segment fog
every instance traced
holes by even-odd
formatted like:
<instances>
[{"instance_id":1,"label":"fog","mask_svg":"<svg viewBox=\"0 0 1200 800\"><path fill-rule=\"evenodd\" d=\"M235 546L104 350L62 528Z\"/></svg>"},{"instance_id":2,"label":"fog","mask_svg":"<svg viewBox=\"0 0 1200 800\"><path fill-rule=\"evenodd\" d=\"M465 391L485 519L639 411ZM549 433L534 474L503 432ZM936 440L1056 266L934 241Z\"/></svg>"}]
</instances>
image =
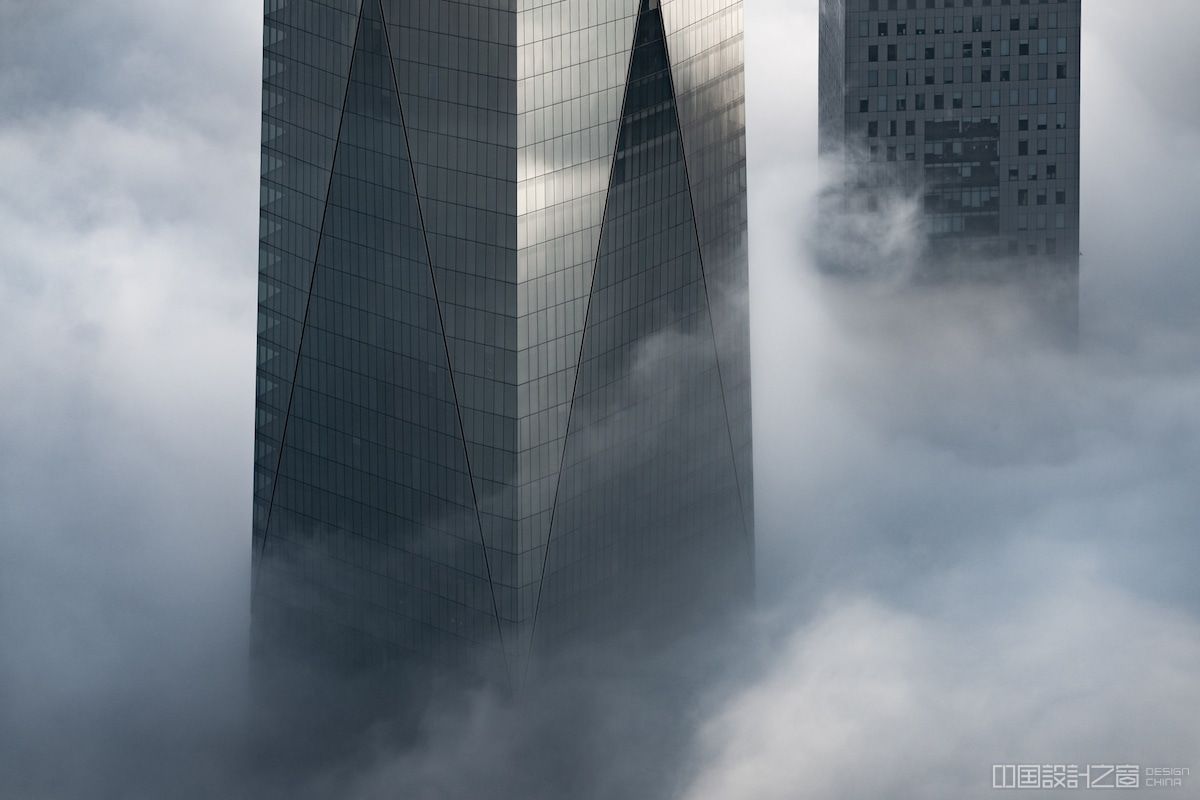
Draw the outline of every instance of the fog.
<instances>
[{"instance_id":1,"label":"fog","mask_svg":"<svg viewBox=\"0 0 1200 800\"><path fill-rule=\"evenodd\" d=\"M1200 457L1200 226L1195 226L1200 121L1193 98L1200 62L1192 41L1200 13L1189 0L1085 2L1081 334L1075 351L1042 344L1020 299L998 290L913 293L889 278L852 291L820 278L812 267L816 222L816 3L748 0L746 12L758 608L717 639L683 641L676 651L638 665L600 664L581 682L569 668L516 700L484 691L432 699L416 741L378 725L352 741L330 739L309 707L267 714L247 702L261 12L251 3L0 1L0 309L7 331L0 344L0 795L19 797L320 797L969 798L990 795L992 763L1111 763L1200 768L1200 594L1197 590ZM854 251L904 258L909 222L902 209L885 224L860 230Z\"/></svg>"}]
</instances>

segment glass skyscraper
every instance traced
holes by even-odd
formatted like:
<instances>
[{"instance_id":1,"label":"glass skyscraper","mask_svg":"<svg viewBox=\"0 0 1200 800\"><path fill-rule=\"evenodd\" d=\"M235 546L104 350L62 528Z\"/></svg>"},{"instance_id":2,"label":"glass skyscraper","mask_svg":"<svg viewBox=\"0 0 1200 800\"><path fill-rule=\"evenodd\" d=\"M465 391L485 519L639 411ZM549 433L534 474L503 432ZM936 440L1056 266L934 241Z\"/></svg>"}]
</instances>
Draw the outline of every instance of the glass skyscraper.
<instances>
[{"instance_id":1,"label":"glass skyscraper","mask_svg":"<svg viewBox=\"0 0 1200 800\"><path fill-rule=\"evenodd\" d=\"M893 197L915 198L920 207L929 254L921 277L937 280L1031 278L1058 298L1057 311L1073 327L1078 304L1081 0L821 0L820 65L820 146L824 155L844 159L847 169L833 212L871 214ZM871 271L873 264L834 264L836 269Z\"/></svg>"},{"instance_id":2,"label":"glass skyscraper","mask_svg":"<svg viewBox=\"0 0 1200 800\"><path fill-rule=\"evenodd\" d=\"M530 658L574 639L702 617L749 591L753 567L752 465L748 334L742 12L740 0L267 0L265 12L261 222L253 540L255 634L363 664L422 662L519 682Z\"/></svg>"}]
</instances>

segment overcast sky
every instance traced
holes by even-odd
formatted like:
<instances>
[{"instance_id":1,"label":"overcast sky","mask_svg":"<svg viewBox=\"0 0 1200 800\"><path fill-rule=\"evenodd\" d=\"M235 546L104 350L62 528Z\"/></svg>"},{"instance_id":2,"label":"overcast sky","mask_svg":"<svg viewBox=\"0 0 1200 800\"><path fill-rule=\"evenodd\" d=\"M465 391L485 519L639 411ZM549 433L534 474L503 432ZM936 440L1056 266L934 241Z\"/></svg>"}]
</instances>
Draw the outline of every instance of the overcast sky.
<instances>
[{"instance_id":1,"label":"overcast sky","mask_svg":"<svg viewBox=\"0 0 1200 800\"><path fill-rule=\"evenodd\" d=\"M563 796L671 796L687 798L969 798L990 795L991 763L1116 761L1200 769L1200 544L1200 282L1196 187L1200 185L1200 51L1195 47L1200 8L1193 0L1085 0L1082 185L1082 347L1071 357L1031 342L1021 310L1001 297L913 298L885 289L854 299L814 278L808 257L816 174L816 0L746 0L747 88L760 608L731 652L741 665L703 691L685 719L659 719L655 697L621 685L571 689L607 698L582 737L566 715L521 710L484 696L446 713L418 749L376 748L293 779L246 765L228 733L239 725L246 640L256 292L261 10L256 2L0 0L0 451L0 794L7 796ZM683 742L659 765L655 730L675 729ZM594 744L590 757L544 746L567 737ZM555 769L531 766L546 752L562 756Z\"/></svg>"}]
</instances>

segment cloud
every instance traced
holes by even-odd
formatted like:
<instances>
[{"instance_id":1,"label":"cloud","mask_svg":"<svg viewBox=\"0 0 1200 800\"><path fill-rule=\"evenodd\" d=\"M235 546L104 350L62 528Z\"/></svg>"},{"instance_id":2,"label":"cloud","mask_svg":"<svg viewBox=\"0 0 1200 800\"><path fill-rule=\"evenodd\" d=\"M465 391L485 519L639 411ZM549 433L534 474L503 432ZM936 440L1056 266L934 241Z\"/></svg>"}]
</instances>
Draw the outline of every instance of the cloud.
<instances>
[{"instance_id":1,"label":"cloud","mask_svg":"<svg viewBox=\"0 0 1200 800\"><path fill-rule=\"evenodd\" d=\"M808 263L816 182L816 4L758 0L746 6L760 611L717 641L690 642L658 662L561 672L519 703L485 693L431 700L416 742L380 726L347 743L303 728L304 716L256 716L246 702L259 55L258 9L242 4L8 2L0 2L0 352L0 737L0 788L15 796L446 797L969 797L984 793L993 761L1136 759L1185 766L1198 750L1196 567L1200 439L1194 208L1196 121L1183 101L1200 73L1183 24L1169 26L1163 47L1134 46L1129 26L1198 16L1183 0L1140 16L1090 5L1085 66L1083 344L1074 356L1039 346L1018 299L999 291L913 295L893 286L858 295L816 279Z\"/></svg>"}]
</instances>

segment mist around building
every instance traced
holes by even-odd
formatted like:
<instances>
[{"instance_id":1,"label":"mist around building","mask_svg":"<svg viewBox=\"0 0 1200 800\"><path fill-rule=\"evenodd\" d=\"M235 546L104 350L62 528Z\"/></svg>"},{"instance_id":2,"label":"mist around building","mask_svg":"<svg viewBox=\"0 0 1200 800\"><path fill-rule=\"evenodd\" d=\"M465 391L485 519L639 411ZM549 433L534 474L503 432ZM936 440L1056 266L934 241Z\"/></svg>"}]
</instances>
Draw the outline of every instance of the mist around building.
<instances>
[{"instance_id":1,"label":"mist around building","mask_svg":"<svg viewBox=\"0 0 1200 800\"><path fill-rule=\"evenodd\" d=\"M251 506L256 276L246 257L257 241L261 12L238 3L174 10L149 2L2 10L0 163L0 305L8 324L0 358L0 794L16 797L447 798L992 798L994 765L1115 763L1194 770L1200 746L1200 601L1195 590L1200 449L1195 201L1200 116L1181 102L1200 73L1186 23L1162 29L1159 16L1196 21L1191 3L1164 1L1153 16L1131 3L1087 4L1083 36L1078 340L1067 348L1045 335L1025 292L1000 284L912 286L907 278L923 261L922 200L902 196L863 216L821 222L839 165L817 159L817 3L748 2L746 32L750 289L728 312L749 315L754 385L756 594L754 606L642 654L608 640L564 652L522 690L427 683L416 699L377 693L303 663L261 677L250 670L248 510ZM871 281L844 282L818 268L830 256L879 266ZM280 701L263 702L256 683L265 678Z\"/></svg>"}]
</instances>

